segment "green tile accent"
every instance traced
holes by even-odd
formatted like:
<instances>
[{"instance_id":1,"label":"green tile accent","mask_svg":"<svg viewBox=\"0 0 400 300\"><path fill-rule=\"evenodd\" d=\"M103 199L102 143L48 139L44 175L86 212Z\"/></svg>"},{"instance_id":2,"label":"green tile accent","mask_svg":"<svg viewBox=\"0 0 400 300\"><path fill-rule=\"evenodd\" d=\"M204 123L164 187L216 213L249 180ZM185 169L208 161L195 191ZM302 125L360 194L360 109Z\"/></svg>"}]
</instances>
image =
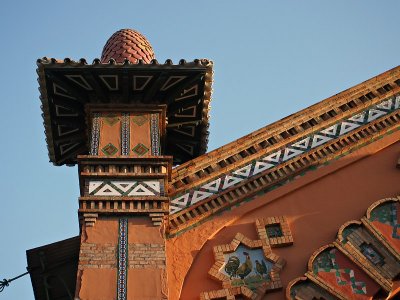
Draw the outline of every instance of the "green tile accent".
<instances>
[{"instance_id":1,"label":"green tile accent","mask_svg":"<svg viewBox=\"0 0 400 300\"><path fill-rule=\"evenodd\" d=\"M108 144L101 149L104 154L108 156L112 156L116 154L118 152L118 148L116 147L111 143Z\"/></svg>"},{"instance_id":2,"label":"green tile accent","mask_svg":"<svg viewBox=\"0 0 400 300\"><path fill-rule=\"evenodd\" d=\"M114 125L120 121L120 118L115 114L108 114L103 117L104 122L108 124L109 126L113 126Z\"/></svg>"},{"instance_id":3,"label":"green tile accent","mask_svg":"<svg viewBox=\"0 0 400 300\"><path fill-rule=\"evenodd\" d=\"M147 122L149 120L144 116L142 115L132 116L132 121L139 126L141 126Z\"/></svg>"},{"instance_id":4,"label":"green tile accent","mask_svg":"<svg viewBox=\"0 0 400 300\"><path fill-rule=\"evenodd\" d=\"M145 154L149 151L149 148L148 148L144 145L141 143L137 144L132 150L133 152L139 156L143 156Z\"/></svg>"}]
</instances>

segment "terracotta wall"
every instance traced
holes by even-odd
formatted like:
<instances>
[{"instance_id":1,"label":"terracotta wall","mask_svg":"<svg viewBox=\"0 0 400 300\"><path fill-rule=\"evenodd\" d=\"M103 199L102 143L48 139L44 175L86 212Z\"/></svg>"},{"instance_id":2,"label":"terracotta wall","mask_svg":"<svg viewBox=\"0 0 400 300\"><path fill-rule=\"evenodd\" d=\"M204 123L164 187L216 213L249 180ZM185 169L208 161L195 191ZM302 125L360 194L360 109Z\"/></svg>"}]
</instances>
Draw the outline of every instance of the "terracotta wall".
<instances>
[{"instance_id":1,"label":"terracotta wall","mask_svg":"<svg viewBox=\"0 0 400 300\"><path fill-rule=\"evenodd\" d=\"M109 300L116 299L117 293L117 269L119 232L118 227L119 221L117 217L99 217L93 227L82 226L80 258L76 294L81 300ZM131 300L154 300L167 299L167 283L165 267L165 246L162 228L153 225L149 217L136 216L128 219L128 263L127 286L127 298Z\"/></svg>"},{"instance_id":2,"label":"terracotta wall","mask_svg":"<svg viewBox=\"0 0 400 300\"><path fill-rule=\"evenodd\" d=\"M93 299L102 300L106 300L115 299L116 295L117 281L117 271L116 267L117 261L116 257L118 240L118 218L99 218L94 227L87 227L83 223L81 237L81 244L76 293L77 297L82 300L89 300Z\"/></svg>"},{"instance_id":3,"label":"terracotta wall","mask_svg":"<svg viewBox=\"0 0 400 300\"><path fill-rule=\"evenodd\" d=\"M136 217L130 219L128 229L129 257L129 261L127 293L127 299L132 300L147 300L166 299L168 292L166 287L167 283L165 267L165 246L162 229L161 227L153 225L149 217Z\"/></svg>"},{"instance_id":4,"label":"terracotta wall","mask_svg":"<svg viewBox=\"0 0 400 300\"><path fill-rule=\"evenodd\" d=\"M400 195L400 170L395 167L400 154L400 132L395 132L336 161L310 172L283 186L244 204L240 207L224 213L174 238L167 240L167 256L170 299L199 299L200 292L221 289L221 284L206 275L214 262L212 247L230 242L238 231L253 239L258 239L254 223L255 219L283 215L287 216L295 243L289 247L273 249L275 253L286 260L287 264L281 274L284 289L290 280L303 275L307 270L307 262L312 253L320 247L333 241L340 226L347 221L361 218L372 203L383 198ZM264 298L268 299L284 299L284 290L274 292Z\"/></svg>"}]
</instances>

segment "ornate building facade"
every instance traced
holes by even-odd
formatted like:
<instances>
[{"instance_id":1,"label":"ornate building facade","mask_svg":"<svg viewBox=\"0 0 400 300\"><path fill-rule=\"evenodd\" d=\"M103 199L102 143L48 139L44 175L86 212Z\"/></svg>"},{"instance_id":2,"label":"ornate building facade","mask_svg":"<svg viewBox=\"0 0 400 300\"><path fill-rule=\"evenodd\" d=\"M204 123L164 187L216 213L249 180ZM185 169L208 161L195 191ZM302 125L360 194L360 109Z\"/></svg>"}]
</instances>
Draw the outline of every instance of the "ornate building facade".
<instances>
[{"instance_id":1,"label":"ornate building facade","mask_svg":"<svg viewBox=\"0 0 400 300\"><path fill-rule=\"evenodd\" d=\"M400 183L400 67L395 68L208 153L207 146L213 63L208 59L158 63L149 42L138 32L127 29L116 32L107 42L101 58L89 64L83 59L77 61L42 58L37 62L44 122L50 160L55 165L78 165L80 192L78 213L80 225L80 236L26 251L35 299L127 300L189 299L397 299L399 290L400 258Z\"/></svg>"}]
</instances>

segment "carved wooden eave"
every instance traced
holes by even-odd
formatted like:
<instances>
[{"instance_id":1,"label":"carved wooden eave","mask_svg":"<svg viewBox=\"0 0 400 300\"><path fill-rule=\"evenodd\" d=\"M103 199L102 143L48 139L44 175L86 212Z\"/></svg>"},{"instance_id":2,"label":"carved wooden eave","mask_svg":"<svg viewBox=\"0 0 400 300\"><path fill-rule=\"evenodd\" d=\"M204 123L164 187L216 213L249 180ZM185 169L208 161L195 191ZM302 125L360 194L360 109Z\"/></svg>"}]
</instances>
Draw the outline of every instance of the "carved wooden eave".
<instances>
[{"instance_id":1,"label":"carved wooden eave","mask_svg":"<svg viewBox=\"0 0 400 300\"><path fill-rule=\"evenodd\" d=\"M76 281L76 275L78 271L78 261L80 245L80 235L69 239L32 249L26 251L28 268L30 274L35 300L60 299L72 299L75 293Z\"/></svg>"},{"instance_id":2,"label":"carved wooden eave","mask_svg":"<svg viewBox=\"0 0 400 300\"><path fill-rule=\"evenodd\" d=\"M235 141L192 160L173 169L169 194L171 198L170 211L170 234L174 235L215 214L249 199L260 192L264 192L277 187L283 183L293 179L298 175L323 164L346 155L356 149L373 142L380 137L392 133L400 129L400 65L377 76L294 114L243 137Z\"/></svg>"},{"instance_id":3,"label":"carved wooden eave","mask_svg":"<svg viewBox=\"0 0 400 300\"><path fill-rule=\"evenodd\" d=\"M111 59L108 63L102 63L96 58L92 64L87 64L85 60L73 61L68 58L61 60L44 58L37 61L40 90L46 138L50 161L57 165L72 165L76 163L77 156L88 153L88 136L85 115L85 106L89 104L114 105L124 105L133 103L137 105L152 104L167 104L167 132L166 155L174 154L174 163L180 164L204 153L207 149L213 62L205 59L188 62L182 60L175 66L170 59L163 64L159 64L156 60L152 60L150 64L145 64L140 60L136 65L126 61L120 64Z\"/></svg>"}]
</instances>

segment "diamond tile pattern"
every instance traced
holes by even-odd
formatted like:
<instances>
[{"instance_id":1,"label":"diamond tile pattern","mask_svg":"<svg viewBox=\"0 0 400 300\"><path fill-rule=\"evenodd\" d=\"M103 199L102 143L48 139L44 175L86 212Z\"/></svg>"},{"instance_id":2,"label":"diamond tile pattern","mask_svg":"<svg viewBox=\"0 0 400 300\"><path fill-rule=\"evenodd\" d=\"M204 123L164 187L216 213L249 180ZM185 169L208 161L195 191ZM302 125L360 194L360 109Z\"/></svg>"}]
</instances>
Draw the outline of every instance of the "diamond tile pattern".
<instances>
[{"instance_id":1,"label":"diamond tile pattern","mask_svg":"<svg viewBox=\"0 0 400 300\"><path fill-rule=\"evenodd\" d=\"M120 121L120 119L117 115L113 114L107 114L109 115L105 115L103 119L109 126L113 126L114 125Z\"/></svg>"},{"instance_id":2,"label":"diamond tile pattern","mask_svg":"<svg viewBox=\"0 0 400 300\"><path fill-rule=\"evenodd\" d=\"M142 115L132 116L132 121L139 126L141 126L147 122L149 120L145 117L147 116Z\"/></svg>"},{"instance_id":3,"label":"diamond tile pattern","mask_svg":"<svg viewBox=\"0 0 400 300\"><path fill-rule=\"evenodd\" d=\"M114 155L118 152L118 148L116 147L111 143L108 144L102 148L102 152L106 155L108 156L112 156Z\"/></svg>"},{"instance_id":4,"label":"diamond tile pattern","mask_svg":"<svg viewBox=\"0 0 400 300\"><path fill-rule=\"evenodd\" d=\"M143 156L145 154L149 151L149 148L148 148L144 145L141 143L137 144L132 150L133 152L139 156Z\"/></svg>"}]
</instances>

